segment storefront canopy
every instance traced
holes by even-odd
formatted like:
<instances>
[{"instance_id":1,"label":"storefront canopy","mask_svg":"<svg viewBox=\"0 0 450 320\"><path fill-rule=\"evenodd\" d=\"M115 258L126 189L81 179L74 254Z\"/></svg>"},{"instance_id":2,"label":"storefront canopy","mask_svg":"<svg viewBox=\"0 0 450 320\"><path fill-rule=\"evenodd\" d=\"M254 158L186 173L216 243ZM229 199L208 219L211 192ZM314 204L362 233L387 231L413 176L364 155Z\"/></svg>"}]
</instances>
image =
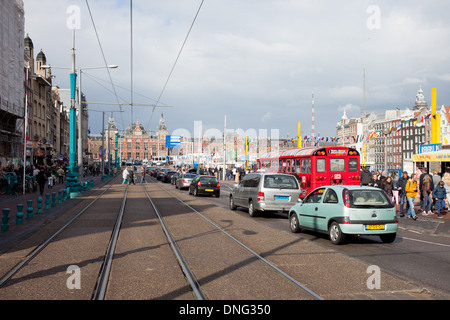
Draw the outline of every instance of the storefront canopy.
<instances>
[{"instance_id":1,"label":"storefront canopy","mask_svg":"<svg viewBox=\"0 0 450 320\"><path fill-rule=\"evenodd\" d=\"M413 161L416 162L450 162L450 150L442 150L438 151L429 153L417 154L413 155Z\"/></svg>"}]
</instances>

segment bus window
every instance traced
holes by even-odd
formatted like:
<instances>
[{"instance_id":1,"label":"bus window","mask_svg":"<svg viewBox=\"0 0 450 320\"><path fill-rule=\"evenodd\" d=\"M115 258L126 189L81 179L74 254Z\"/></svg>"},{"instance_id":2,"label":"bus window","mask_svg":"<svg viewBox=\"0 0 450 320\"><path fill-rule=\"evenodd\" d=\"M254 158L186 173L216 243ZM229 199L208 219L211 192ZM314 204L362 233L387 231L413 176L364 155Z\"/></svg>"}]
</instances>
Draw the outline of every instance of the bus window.
<instances>
[{"instance_id":1,"label":"bus window","mask_svg":"<svg viewBox=\"0 0 450 320\"><path fill-rule=\"evenodd\" d=\"M289 173L291 173L291 160L289 159L288 158L287 163L286 172Z\"/></svg>"},{"instance_id":2,"label":"bus window","mask_svg":"<svg viewBox=\"0 0 450 320\"><path fill-rule=\"evenodd\" d=\"M311 159L306 159L306 173L311 173Z\"/></svg>"},{"instance_id":3,"label":"bus window","mask_svg":"<svg viewBox=\"0 0 450 320\"><path fill-rule=\"evenodd\" d=\"M326 172L326 159L317 159L316 162L316 171L319 172Z\"/></svg>"},{"instance_id":4,"label":"bus window","mask_svg":"<svg viewBox=\"0 0 450 320\"><path fill-rule=\"evenodd\" d=\"M282 171L283 169L283 160L280 159L279 162L278 168L277 172L284 172Z\"/></svg>"},{"instance_id":5,"label":"bus window","mask_svg":"<svg viewBox=\"0 0 450 320\"><path fill-rule=\"evenodd\" d=\"M330 159L330 171L333 172L345 172L345 159Z\"/></svg>"},{"instance_id":6,"label":"bus window","mask_svg":"<svg viewBox=\"0 0 450 320\"><path fill-rule=\"evenodd\" d=\"M305 159L301 159L301 173L306 173Z\"/></svg>"},{"instance_id":7,"label":"bus window","mask_svg":"<svg viewBox=\"0 0 450 320\"><path fill-rule=\"evenodd\" d=\"M282 173L286 173L286 159L285 159L283 160L282 161Z\"/></svg>"},{"instance_id":8,"label":"bus window","mask_svg":"<svg viewBox=\"0 0 450 320\"><path fill-rule=\"evenodd\" d=\"M296 159L296 173L300 173L300 159Z\"/></svg>"},{"instance_id":9,"label":"bus window","mask_svg":"<svg viewBox=\"0 0 450 320\"><path fill-rule=\"evenodd\" d=\"M358 163L358 159L353 158L348 160L348 164L349 172L358 172L359 170Z\"/></svg>"}]
</instances>

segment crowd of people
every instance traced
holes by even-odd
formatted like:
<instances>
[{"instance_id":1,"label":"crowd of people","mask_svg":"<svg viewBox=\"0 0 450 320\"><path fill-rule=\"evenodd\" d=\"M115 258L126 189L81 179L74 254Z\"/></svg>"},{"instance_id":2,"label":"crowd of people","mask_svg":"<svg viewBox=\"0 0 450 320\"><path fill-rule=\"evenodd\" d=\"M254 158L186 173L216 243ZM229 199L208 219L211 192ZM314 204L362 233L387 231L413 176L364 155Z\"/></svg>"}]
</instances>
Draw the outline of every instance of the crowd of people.
<instances>
[{"instance_id":1,"label":"crowd of people","mask_svg":"<svg viewBox=\"0 0 450 320\"><path fill-rule=\"evenodd\" d=\"M400 217L404 217L406 212L407 218L417 220L417 215L414 207L417 196L420 198L419 207L419 211L423 215L432 215L435 209L438 218L442 218L442 210L446 208L450 202L450 173L446 173L442 176L436 171L430 174L428 168L424 168L420 173L408 175L408 172L403 171L401 177L397 177L397 172L393 171L389 175L385 172L380 171L376 172L370 172L366 166L361 172L361 185L377 187L383 189L393 202L400 206Z\"/></svg>"}]
</instances>

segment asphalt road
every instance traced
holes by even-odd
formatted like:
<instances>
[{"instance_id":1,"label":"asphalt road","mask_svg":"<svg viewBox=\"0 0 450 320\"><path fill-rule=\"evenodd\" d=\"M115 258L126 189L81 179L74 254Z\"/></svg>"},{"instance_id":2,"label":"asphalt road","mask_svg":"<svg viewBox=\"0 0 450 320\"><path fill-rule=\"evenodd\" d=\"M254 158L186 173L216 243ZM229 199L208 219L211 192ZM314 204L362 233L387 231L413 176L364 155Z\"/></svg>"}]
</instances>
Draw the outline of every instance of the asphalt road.
<instances>
[{"instance_id":1,"label":"asphalt road","mask_svg":"<svg viewBox=\"0 0 450 320\"><path fill-rule=\"evenodd\" d=\"M298 237L306 239L329 250L334 250L340 253L368 264L378 266L384 272L416 285L423 287L426 294L428 287L441 292L441 299L450 299L450 240L449 225L450 221L442 219L428 219L420 216L417 221L404 218L399 218L399 229L395 242L391 244L382 244L378 237L351 237L346 244L338 246L332 245L326 235L310 232L298 233ZM239 207L234 213L257 222L281 232L289 232L287 213L266 213L254 218L249 217L247 210ZM228 208L228 197L231 184L221 182L221 195L220 199L203 197L203 200L224 208ZM174 189L168 183L167 188ZM183 194L188 191L176 191Z\"/></svg>"}]
</instances>

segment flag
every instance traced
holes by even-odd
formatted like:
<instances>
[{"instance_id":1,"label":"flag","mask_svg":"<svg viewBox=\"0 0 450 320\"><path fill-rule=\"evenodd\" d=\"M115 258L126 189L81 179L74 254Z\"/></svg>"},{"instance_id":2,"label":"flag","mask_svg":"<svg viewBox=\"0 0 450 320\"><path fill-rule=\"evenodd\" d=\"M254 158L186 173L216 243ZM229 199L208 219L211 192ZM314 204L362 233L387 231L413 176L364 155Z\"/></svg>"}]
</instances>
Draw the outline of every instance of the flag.
<instances>
[{"instance_id":1,"label":"flag","mask_svg":"<svg viewBox=\"0 0 450 320\"><path fill-rule=\"evenodd\" d=\"M408 129L409 125L409 121L408 120L405 124L405 129Z\"/></svg>"},{"instance_id":2,"label":"flag","mask_svg":"<svg viewBox=\"0 0 450 320\"><path fill-rule=\"evenodd\" d=\"M400 124L398 124L396 132L399 132L401 130L402 126L401 122Z\"/></svg>"},{"instance_id":3,"label":"flag","mask_svg":"<svg viewBox=\"0 0 450 320\"><path fill-rule=\"evenodd\" d=\"M417 121L414 121L414 126L416 129L417 125Z\"/></svg>"}]
</instances>

